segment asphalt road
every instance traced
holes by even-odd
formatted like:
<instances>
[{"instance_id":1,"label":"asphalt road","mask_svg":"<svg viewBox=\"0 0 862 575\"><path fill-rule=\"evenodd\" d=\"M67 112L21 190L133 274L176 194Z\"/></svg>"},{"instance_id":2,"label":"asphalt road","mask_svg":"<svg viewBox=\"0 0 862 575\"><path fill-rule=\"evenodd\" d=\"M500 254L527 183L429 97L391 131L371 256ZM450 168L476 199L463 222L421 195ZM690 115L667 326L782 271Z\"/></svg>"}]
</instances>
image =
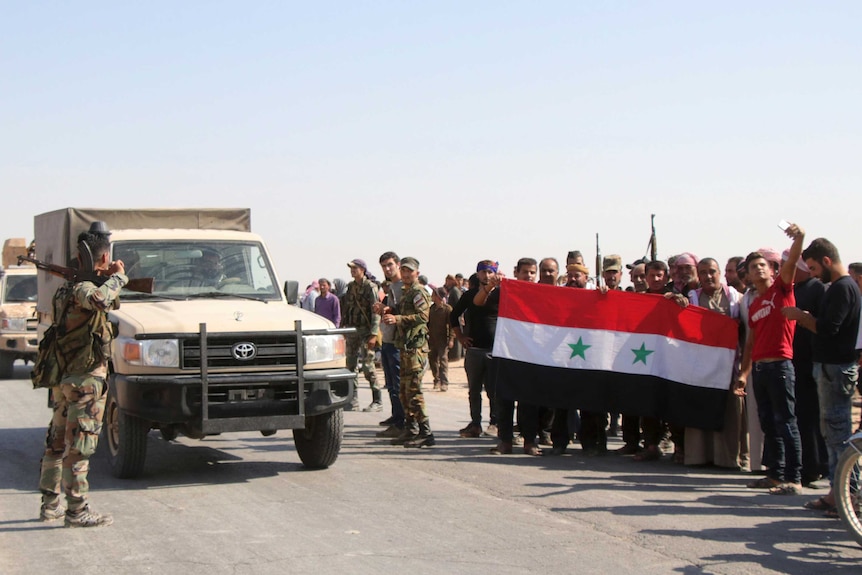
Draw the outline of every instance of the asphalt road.
<instances>
[{"instance_id":1,"label":"asphalt road","mask_svg":"<svg viewBox=\"0 0 862 575\"><path fill-rule=\"evenodd\" d=\"M426 393L439 446L419 451L393 447L375 437L381 413L346 413L345 443L337 463L326 471L306 471L300 464L288 432L269 437L248 433L167 442L152 432L145 475L138 480L118 480L109 475L105 458L97 453L90 473L92 507L115 515L113 527L72 530L38 521L37 471L49 412L45 406L45 392L31 390L25 366L16 366L16 380L0 381L4 393L0 408L0 568L3 574L66 572L202 574L336 573L503 574L539 573L736 574L785 573L791 574L862 573L862 549L852 542L840 522L801 508L803 502L825 492L808 488L803 496L773 496L744 487L751 475L708 468L687 468L664 461L637 463L625 456L584 457L576 447L563 457L489 456L494 439L458 439L456 431L467 423L466 389L455 383L448 393ZM453 379L463 382L463 369L453 367ZM371 393L362 388L362 399L367 403Z\"/></svg>"}]
</instances>

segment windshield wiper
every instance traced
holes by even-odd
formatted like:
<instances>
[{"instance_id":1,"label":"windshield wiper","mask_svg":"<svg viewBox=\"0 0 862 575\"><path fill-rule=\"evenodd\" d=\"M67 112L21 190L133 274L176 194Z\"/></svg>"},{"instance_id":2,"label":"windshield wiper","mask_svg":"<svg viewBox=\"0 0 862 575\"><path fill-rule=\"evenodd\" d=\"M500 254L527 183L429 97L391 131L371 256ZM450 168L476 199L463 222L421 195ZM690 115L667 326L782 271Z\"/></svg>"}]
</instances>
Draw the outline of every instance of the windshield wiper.
<instances>
[{"instance_id":1,"label":"windshield wiper","mask_svg":"<svg viewBox=\"0 0 862 575\"><path fill-rule=\"evenodd\" d=\"M216 291L210 291L208 292L200 292L186 295L184 299L207 298L237 298L268 303L269 301L259 296L248 295L244 294L232 293Z\"/></svg>"}]
</instances>

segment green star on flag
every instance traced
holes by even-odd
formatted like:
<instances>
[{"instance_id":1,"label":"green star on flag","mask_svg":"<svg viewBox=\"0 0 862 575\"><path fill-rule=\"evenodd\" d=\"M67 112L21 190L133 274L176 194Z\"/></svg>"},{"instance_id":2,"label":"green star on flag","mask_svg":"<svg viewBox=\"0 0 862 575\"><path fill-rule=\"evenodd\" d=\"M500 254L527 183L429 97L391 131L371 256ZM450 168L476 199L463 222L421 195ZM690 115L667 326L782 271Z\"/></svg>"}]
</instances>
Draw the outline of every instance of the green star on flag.
<instances>
[{"instance_id":1,"label":"green star on flag","mask_svg":"<svg viewBox=\"0 0 862 575\"><path fill-rule=\"evenodd\" d=\"M635 354L635 358L633 364L640 361L646 365L646 359L648 355L654 353L654 350L647 350L645 347L645 343L643 343L639 349L630 349Z\"/></svg>"},{"instance_id":2,"label":"green star on flag","mask_svg":"<svg viewBox=\"0 0 862 575\"><path fill-rule=\"evenodd\" d=\"M569 359L579 356L585 360L585 350L591 347L591 345L587 345L582 342L582 337L579 337L578 343L574 344L566 344L573 350Z\"/></svg>"}]
</instances>

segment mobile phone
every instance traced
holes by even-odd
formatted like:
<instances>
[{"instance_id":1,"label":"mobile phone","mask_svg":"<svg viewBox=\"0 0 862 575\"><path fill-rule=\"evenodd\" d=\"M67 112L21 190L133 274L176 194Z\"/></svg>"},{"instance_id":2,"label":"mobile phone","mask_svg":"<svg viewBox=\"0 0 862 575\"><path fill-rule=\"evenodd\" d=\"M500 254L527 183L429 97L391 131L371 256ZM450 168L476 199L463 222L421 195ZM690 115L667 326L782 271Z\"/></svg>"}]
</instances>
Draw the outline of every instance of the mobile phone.
<instances>
[{"instance_id":1,"label":"mobile phone","mask_svg":"<svg viewBox=\"0 0 862 575\"><path fill-rule=\"evenodd\" d=\"M786 231L790 226L791 224L787 221L783 219L778 222L778 226L782 231Z\"/></svg>"}]
</instances>

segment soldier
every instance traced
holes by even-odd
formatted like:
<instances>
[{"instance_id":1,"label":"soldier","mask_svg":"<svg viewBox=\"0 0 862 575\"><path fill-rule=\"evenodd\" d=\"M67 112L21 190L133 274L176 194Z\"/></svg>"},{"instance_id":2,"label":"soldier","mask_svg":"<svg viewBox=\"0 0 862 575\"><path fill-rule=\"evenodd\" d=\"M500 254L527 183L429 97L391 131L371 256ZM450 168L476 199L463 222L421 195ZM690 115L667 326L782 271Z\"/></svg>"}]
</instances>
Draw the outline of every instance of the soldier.
<instances>
[{"instance_id":1,"label":"soldier","mask_svg":"<svg viewBox=\"0 0 862 575\"><path fill-rule=\"evenodd\" d=\"M88 502L88 480L89 459L96 450L106 402L106 377L112 332L106 312L114 305L122 288L128 282L123 261L110 261L109 231L103 222L94 222L89 231L78 235L79 269L85 270L92 260L92 271L108 279L99 286L91 280L64 283L55 294L52 302L54 323L57 334L58 358L63 375L58 384L51 388L53 415L46 437L46 448L42 459L39 486L42 497L40 516L41 521L52 521L64 516L66 527L91 527L113 524L112 516L91 511ZM60 507L61 487L66 496L67 510Z\"/></svg>"},{"instance_id":2,"label":"soldier","mask_svg":"<svg viewBox=\"0 0 862 575\"><path fill-rule=\"evenodd\" d=\"M401 260L401 279L404 286L402 296L397 311L386 306L382 320L385 325L396 325L396 344L400 352L400 399L405 411L405 425L403 433L391 441L391 445L402 445L409 448L431 447L436 443L432 432L421 386L422 378L427 367L428 333L427 325L430 312L430 297L418 280L419 261L414 258L406 257Z\"/></svg>"},{"instance_id":3,"label":"soldier","mask_svg":"<svg viewBox=\"0 0 862 575\"><path fill-rule=\"evenodd\" d=\"M372 393L372 403L362 411L371 412L382 411L381 392L374 368L374 350L377 344L380 317L372 307L379 301L377 286L372 280L364 260L357 258L348 263L353 281L348 284L342 305L342 327L355 327L356 332L347 337L347 369L356 370L358 357L361 353L361 367L366 379L370 385ZM356 389L350 407L352 411L359 408Z\"/></svg>"}]
</instances>

